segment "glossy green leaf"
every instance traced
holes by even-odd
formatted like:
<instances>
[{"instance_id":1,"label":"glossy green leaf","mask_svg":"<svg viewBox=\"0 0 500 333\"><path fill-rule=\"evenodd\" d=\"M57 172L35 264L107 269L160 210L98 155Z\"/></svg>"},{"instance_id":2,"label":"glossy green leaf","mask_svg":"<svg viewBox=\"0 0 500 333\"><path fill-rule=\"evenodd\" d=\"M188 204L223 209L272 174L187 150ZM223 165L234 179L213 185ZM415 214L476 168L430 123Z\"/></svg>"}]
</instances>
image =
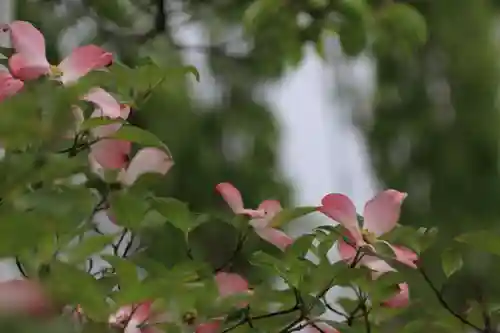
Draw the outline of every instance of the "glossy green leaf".
<instances>
[{"instance_id":1,"label":"glossy green leaf","mask_svg":"<svg viewBox=\"0 0 500 333\"><path fill-rule=\"evenodd\" d=\"M368 40L366 33L365 27L358 22L353 22L347 21L341 25L338 31L340 43L342 47L344 53L350 56L356 56L360 54L365 48Z\"/></svg>"},{"instance_id":2,"label":"glossy green leaf","mask_svg":"<svg viewBox=\"0 0 500 333\"><path fill-rule=\"evenodd\" d=\"M443 271L447 278L449 277L462 268L463 264L462 254L457 249L453 248L448 248L442 253L441 258Z\"/></svg>"},{"instance_id":3,"label":"glossy green leaf","mask_svg":"<svg viewBox=\"0 0 500 333\"><path fill-rule=\"evenodd\" d=\"M299 207L287 209L283 210L274 217L270 224L270 226L274 227L278 227L283 226L292 221L296 219L307 215L317 210L317 207L307 206L305 207Z\"/></svg>"},{"instance_id":4,"label":"glossy green leaf","mask_svg":"<svg viewBox=\"0 0 500 333\"><path fill-rule=\"evenodd\" d=\"M140 227L143 220L149 207L144 198L135 195L135 193L126 191L113 192L109 197L110 209L118 225L133 229Z\"/></svg>"},{"instance_id":5,"label":"glossy green leaf","mask_svg":"<svg viewBox=\"0 0 500 333\"><path fill-rule=\"evenodd\" d=\"M182 69L184 69L186 73L191 73L195 78L197 82L200 82L200 74L198 70L195 66L186 66Z\"/></svg>"},{"instance_id":6,"label":"glossy green leaf","mask_svg":"<svg viewBox=\"0 0 500 333\"><path fill-rule=\"evenodd\" d=\"M132 288L139 283L137 268L131 261L124 259L120 257L109 255L103 255L102 258L108 262L114 269L117 275L118 280L121 288Z\"/></svg>"},{"instance_id":7,"label":"glossy green leaf","mask_svg":"<svg viewBox=\"0 0 500 333\"><path fill-rule=\"evenodd\" d=\"M161 198L157 197L152 200L152 207L155 209L176 227L182 230L186 233L190 231L195 225L194 221L188 208L187 204L183 203L183 202L173 198Z\"/></svg>"},{"instance_id":8,"label":"glossy green leaf","mask_svg":"<svg viewBox=\"0 0 500 333\"><path fill-rule=\"evenodd\" d=\"M105 300L105 294L98 282L93 276L71 265L60 262L51 263L50 269L50 273L46 281L52 292L56 296L58 300L64 302L63 304L70 304L75 305L80 304L85 311L86 315L93 319L98 321L107 320L108 312L108 306Z\"/></svg>"},{"instance_id":9,"label":"glossy green leaf","mask_svg":"<svg viewBox=\"0 0 500 333\"><path fill-rule=\"evenodd\" d=\"M282 277L286 277L287 273L287 268L285 267L283 262L276 258L266 253L260 251L253 254L250 261L253 265L263 268L277 274Z\"/></svg>"},{"instance_id":10,"label":"glossy green leaf","mask_svg":"<svg viewBox=\"0 0 500 333\"><path fill-rule=\"evenodd\" d=\"M148 245L145 252L149 257L150 259L162 264L166 267L172 267L175 265L188 259L188 247L185 235L183 231L175 226L171 223L167 222L162 227L151 229L143 229L141 233L141 242Z\"/></svg>"},{"instance_id":11,"label":"glossy green leaf","mask_svg":"<svg viewBox=\"0 0 500 333\"><path fill-rule=\"evenodd\" d=\"M269 19L282 5L279 1L269 0L254 0L252 4L248 6L244 13L243 18L243 22L245 26L249 29L251 29L257 25L262 21Z\"/></svg>"},{"instance_id":12,"label":"glossy green leaf","mask_svg":"<svg viewBox=\"0 0 500 333\"><path fill-rule=\"evenodd\" d=\"M84 261L91 256L100 252L103 250L113 242L117 235L118 234L112 234L108 235L107 234L103 235L94 235L86 237L83 239L76 245L64 252L68 254L68 261L72 263L80 263Z\"/></svg>"},{"instance_id":13,"label":"glossy green leaf","mask_svg":"<svg viewBox=\"0 0 500 333\"><path fill-rule=\"evenodd\" d=\"M85 120L79 127L81 131L88 130L101 126L109 125L112 124L116 124L125 123L125 120L118 118L113 119L101 117L93 117Z\"/></svg>"},{"instance_id":14,"label":"glossy green leaf","mask_svg":"<svg viewBox=\"0 0 500 333\"><path fill-rule=\"evenodd\" d=\"M0 257L11 257L19 254L28 249L34 249L39 242L47 238L47 232L50 232L44 224L47 220L33 212L11 211L6 211L2 209L0 212L0 218L3 222L0 225Z\"/></svg>"},{"instance_id":15,"label":"glossy green leaf","mask_svg":"<svg viewBox=\"0 0 500 333\"><path fill-rule=\"evenodd\" d=\"M300 237L295 240L286 250L286 255L295 258L303 258L308 252L311 249L313 241L315 240L315 235L313 234L308 234Z\"/></svg>"},{"instance_id":16,"label":"glossy green leaf","mask_svg":"<svg viewBox=\"0 0 500 333\"><path fill-rule=\"evenodd\" d=\"M313 317L317 317L322 315L326 311L326 307L325 306L321 300L313 296L309 295L302 295L302 300L303 298L304 305L309 312L312 318Z\"/></svg>"},{"instance_id":17,"label":"glossy green leaf","mask_svg":"<svg viewBox=\"0 0 500 333\"><path fill-rule=\"evenodd\" d=\"M480 230L461 235L455 238L456 241L467 244L469 246L475 249L497 255L500 255L500 235L499 235L492 231Z\"/></svg>"},{"instance_id":18,"label":"glossy green leaf","mask_svg":"<svg viewBox=\"0 0 500 333\"><path fill-rule=\"evenodd\" d=\"M150 132L135 126L129 125L124 125L116 132L109 138L111 138L129 141L135 143L147 146L162 148L168 152L168 148L166 146L157 136Z\"/></svg>"}]
</instances>

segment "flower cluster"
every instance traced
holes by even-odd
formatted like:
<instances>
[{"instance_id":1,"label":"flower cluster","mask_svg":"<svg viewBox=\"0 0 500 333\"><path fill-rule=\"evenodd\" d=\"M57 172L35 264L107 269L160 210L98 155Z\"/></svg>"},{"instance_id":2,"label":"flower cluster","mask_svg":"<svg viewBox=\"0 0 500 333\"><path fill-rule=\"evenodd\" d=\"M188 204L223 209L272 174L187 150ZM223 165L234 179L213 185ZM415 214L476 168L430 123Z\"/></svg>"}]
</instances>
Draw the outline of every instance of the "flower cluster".
<instances>
[{"instance_id":1,"label":"flower cluster","mask_svg":"<svg viewBox=\"0 0 500 333\"><path fill-rule=\"evenodd\" d=\"M57 82L63 86L70 86L92 71L104 70L113 64L113 54L98 46L88 45L79 47L57 65L53 65L48 62L45 52L45 39L41 32L28 22L22 21L16 21L0 26L0 31L9 34L14 53L8 59L8 69L0 69L0 102L22 92L27 81L34 81L43 77ZM129 162L132 145L129 141L111 138L118 131L130 114L130 106L122 104L108 92L100 87L93 87L80 99L93 104L94 110L89 118L118 119L123 121L91 128L90 135L92 139L90 143L89 163L92 170L98 175L103 177L105 169L118 170L117 182L130 187L140 176L146 173L166 174L173 164L171 157L163 150L151 147L142 148ZM0 284L0 308L2 313L26 311L30 313L46 313L51 307L45 294L38 283L31 281L15 280ZM67 137L73 137L78 135L79 126L85 121L84 112L78 106L74 106L72 111L75 117L75 129L68 131Z\"/></svg>"},{"instance_id":2,"label":"flower cluster","mask_svg":"<svg viewBox=\"0 0 500 333\"><path fill-rule=\"evenodd\" d=\"M102 70L112 65L114 55L95 45L88 45L76 48L58 65L51 65L48 61L45 54L45 39L41 32L34 27L31 23L22 21L15 21L2 27L3 32L8 32L15 52L8 60L10 72L6 71L0 72L0 101L23 90L24 83L45 76L64 85L71 85L92 71L97 70ZM123 124L118 122L93 128L90 135L96 140L90 147L89 159L92 166L97 172L106 169L117 169L121 170L117 180L129 186L142 174L153 172L164 174L172 167L172 160L166 152L156 148L145 148L137 153L129 164L129 157L132 147L131 142L111 138L120 128ZM121 104L109 93L99 87L94 87L81 99L93 103L95 108L90 118L120 119L125 121L130 113L130 106ZM72 111L75 116L76 128L84 122L84 112L76 106Z\"/></svg>"}]
</instances>

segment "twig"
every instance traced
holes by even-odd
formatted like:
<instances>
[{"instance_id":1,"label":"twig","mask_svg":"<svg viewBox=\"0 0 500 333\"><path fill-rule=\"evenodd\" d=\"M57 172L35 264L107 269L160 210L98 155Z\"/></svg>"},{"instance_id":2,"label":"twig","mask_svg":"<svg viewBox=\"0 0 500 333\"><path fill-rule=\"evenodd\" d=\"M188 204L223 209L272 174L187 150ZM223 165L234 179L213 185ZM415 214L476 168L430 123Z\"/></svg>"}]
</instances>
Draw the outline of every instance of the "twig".
<instances>
[{"instance_id":1,"label":"twig","mask_svg":"<svg viewBox=\"0 0 500 333\"><path fill-rule=\"evenodd\" d=\"M126 247L122 256L123 258L127 258L130 253L129 253L132 247L133 243L135 239L134 235L132 233L129 241Z\"/></svg>"},{"instance_id":2,"label":"twig","mask_svg":"<svg viewBox=\"0 0 500 333\"><path fill-rule=\"evenodd\" d=\"M327 302L327 301L323 296L323 302L326 307L326 308L334 313L343 317L347 320L349 319L350 315L344 313L336 309L331 305Z\"/></svg>"},{"instance_id":3,"label":"twig","mask_svg":"<svg viewBox=\"0 0 500 333\"><path fill-rule=\"evenodd\" d=\"M295 305L291 308L270 313L262 315L254 316L248 316L248 312L244 318L234 325L229 327L222 331L222 333L228 333L242 325L246 324L250 321L251 322L274 317L293 313L300 310L301 314L300 318L293 322L280 332L284 333L289 331L288 330L292 327L299 323L303 318L302 311L303 313L302 306L303 302L299 292L294 288L293 289L295 297Z\"/></svg>"},{"instance_id":4,"label":"twig","mask_svg":"<svg viewBox=\"0 0 500 333\"><path fill-rule=\"evenodd\" d=\"M311 322L310 325L314 327L318 332L322 333L326 333L325 331L313 322Z\"/></svg>"},{"instance_id":5,"label":"twig","mask_svg":"<svg viewBox=\"0 0 500 333\"><path fill-rule=\"evenodd\" d=\"M214 270L215 273L222 271L230 265L231 265L234 260L238 255L243 247L244 244L248 236L248 232L244 232L238 239L238 241L236 246L230 257L221 265Z\"/></svg>"},{"instance_id":6,"label":"twig","mask_svg":"<svg viewBox=\"0 0 500 333\"><path fill-rule=\"evenodd\" d=\"M363 315L366 331L366 333L371 333L371 326L369 320L368 313L369 315L368 310L366 304L366 300L365 298L359 301L361 301L361 308Z\"/></svg>"},{"instance_id":7,"label":"twig","mask_svg":"<svg viewBox=\"0 0 500 333\"><path fill-rule=\"evenodd\" d=\"M461 315L454 311L444 299L442 295L433 283L427 274L423 269L424 268L419 267L418 269L421 274L427 283L434 293L439 302L449 313L460 321L464 324L478 331L479 332L483 332L483 329L482 329L461 316Z\"/></svg>"},{"instance_id":8,"label":"twig","mask_svg":"<svg viewBox=\"0 0 500 333\"><path fill-rule=\"evenodd\" d=\"M93 267L93 262L94 262L92 258L89 258L87 259L88 263L88 267L87 272L91 274Z\"/></svg>"},{"instance_id":9,"label":"twig","mask_svg":"<svg viewBox=\"0 0 500 333\"><path fill-rule=\"evenodd\" d=\"M18 269L23 276L23 277L28 278L28 276L21 263L19 258L17 256L15 260L16 264L16 265Z\"/></svg>"},{"instance_id":10,"label":"twig","mask_svg":"<svg viewBox=\"0 0 500 333\"><path fill-rule=\"evenodd\" d=\"M111 244L111 245L113 249L114 255L117 256L119 255L119 249L128 231L128 229L124 229L117 243L115 244Z\"/></svg>"},{"instance_id":11,"label":"twig","mask_svg":"<svg viewBox=\"0 0 500 333\"><path fill-rule=\"evenodd\" d=\"M299 308L298 304L293 307L288 309L262 315L256 316L251 317L251 320L255 320L254 321L263 319L270 318L277 316L288 314L295 312L300 309Z\"/></svg>"}]
</instances>

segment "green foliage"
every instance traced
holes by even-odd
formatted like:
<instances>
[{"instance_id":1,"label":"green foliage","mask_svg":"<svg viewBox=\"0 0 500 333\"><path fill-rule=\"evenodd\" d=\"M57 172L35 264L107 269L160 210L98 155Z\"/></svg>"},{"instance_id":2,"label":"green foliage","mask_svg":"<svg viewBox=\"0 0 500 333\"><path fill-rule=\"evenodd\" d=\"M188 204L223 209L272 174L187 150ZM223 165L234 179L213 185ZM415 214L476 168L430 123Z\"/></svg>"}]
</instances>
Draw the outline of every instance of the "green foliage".
<instances>
[{"instance_id":1,"label":"green foliage","mask_svg":"<svg viewBox=\"0 0 500 333\"><path fill-rule=\"evenodd\" d=\"M442 262L443 270L447 278L448 277L449 277L456 272L462 268L463 264L462 254L457 249L453 248L448 248L443 252L442 257Z\"/></svg>"},{"instance_id":2,"label":"green foliage","mask_svg":"<svg viewBox=\"0 0 500 333\"><path fill-rule=\"evenodd\" d=\"M262 0L210 4L220 26L234 25L233 15L243 20L253 45L248 53L239 57L229 55L225 47L209 46L208 61L228 100L225 106L192 106L186 86L188 73L202 80L196 68L182 65L170 30L168 12L162 4L136 3L125 1L84 1L96 22L98 41L109 42L122 58L107 69L92 72L73 86L64 87L45 77L26 84L23 91L0 102L0 135L7 155L0 161L0 256L13 257L23 273L46 288L57 305L81 306L85 322L70 320L69 326L77 326L85 332L109 332L108 318L124 306L152 303L147 325L159 325L169 332L196 331L197 325L221 318L221 332L293 332L307 321L309 325L320 324L320 315L336 313L340 322L325 321L343 332L363 332L437 330L457 332L462 324L481 332L488 332L487 319L495 318L481 289L464 313L455 310L425 271L426 250L435 242L437 229L400 226L380 239L353 249L356 256L332 263L329 254L346 230L339 226L323 226L292 241L291 245L272 246L265 233L316 211L318 207L287 208L275 216L266 227L254 226L247 217L222 218L214 207L217 199L213 192L214 184L223 181L241 182L243 192L249 192L248 207L270 195L286 199L286 189L275 172L274 141L278 135L266 108L253 99L253 88L263 80L278 76L287 66L300 63L304 44L312 42L320 50L324 33L336 31L346 55L356 56L373 44L377 55L402 61L425 43L429 30L416 8L399 3L357 0L287 2ZM164 179L144 175L134 184L118 184L116 175L126 169L126 162L117 170L106 170L103 178L90 168L87 156L92 145L89 130L118 122L125 124L111 137L143 147L156 147L176 158L176 168ZM134 109L129 122L103 119L84 120L74 140L62 139L74 124L70 111L94 85L108 89L119 102L126 102ZM439 257L448 284L466 267L461 247L446 248ZM496 255L494 233L475 233L457 237L456 241ZM136 25L131 18L136 10L141 15L157 14L155 28L144 36L113 28ZM223 142L248 136L252 144L239 159L223 150ZM102 234L95 222L94 216L103 210L112 217L120 233ZM419 263L398 258L390 244L407 247L419 254ZM341 297L333 304L326 294L335 287L349 290L352 297ZM223 288L244 283L247 279L251 288L226 296ZM185 9L195 14L206 9L206 2L188 1ZM52 1L32 2L39 16L52 6ZM90 269L96 257L111 265L96 273ZM393 304L407 301L404 282L410 286L412 304ZM133 325L134 310L130 311L124 326ZM89 180L78 183L72 178L77 172ZM304 25L298 18L304 13L312 20ZM411 317L412 307L419 311L416 324ZM157 193L149 185L161 179ZM419 289L418 279L426 281L425 290ZM272 279L279 279L285 285L275 286ZM218 28L208 27L210 34L215 36ZM112 254L101 252L109 245ZM167 319L154 316L168 313ZM234 280L219 282L227 276Z\"/></svg>"},{"instance_id":3,"label":"green foliage","mask_svg":"<svg viewBox=\"0 0 500 333\"><path fill-rule=\"evenodd\" d=\"M111 138L118 139L135 143L143 145L162 148L166 148L166 145L155 135L138 127L134 126L127 125L123 126L110 137Z\"/></svg>"},{"instance_id":4,"label":"green foliage","mask_svg":"<svg viewBox=\"0 0 500 333\"><path fill-rule=\"evenodd\" d=\"M458 242L464 243L476 249L497 255L500 255L500 235L494 232L490 231L483 230L479 230L473 232L464 234L459 236L455 238Z\"/></svg>"}]
</instances>

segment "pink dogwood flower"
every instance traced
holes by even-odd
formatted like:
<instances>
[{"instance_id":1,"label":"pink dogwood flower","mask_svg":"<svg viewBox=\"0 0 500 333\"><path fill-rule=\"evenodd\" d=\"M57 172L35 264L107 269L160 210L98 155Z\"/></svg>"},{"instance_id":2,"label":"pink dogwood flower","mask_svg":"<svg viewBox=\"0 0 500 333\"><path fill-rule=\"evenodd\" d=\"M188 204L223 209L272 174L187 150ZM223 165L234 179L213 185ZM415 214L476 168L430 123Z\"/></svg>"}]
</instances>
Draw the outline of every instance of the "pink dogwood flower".
<instances>
[{"instance_id":1,"label":"pink dogwood flower","mask_svg":"<svg viewBox=\"0 0 500 333\"><path fill-rule=\"evenodd\" d=\"M218 288L220 297L222 298L234 295L250 292L248 282L244 278L237 274L224 272L220 272L216 274L215 278ZM200 324L196 326L195 333L215 333L220 332L224 318L215 318L207 322ZM243 302L238 306L244 307L248 305L248 302Z\"/></svg>"},{"instance_id":2,"label":"pink dogwood flower","mask_svg":"<svg viewBox=\"0 0 500 333\"><path fill-rule=\"evenodd\" d=\"M119 329L123 329L123 333L163 333L163 331L155 326L154 322L161 321L164 316L153 312L152 309L152 301L146 301L139 304L133 305L122 306L115 314L111 315L108 321L111 326Z\"/></svg>"},{"instance_id":3,"label":"pink dogwood flower","mask_svg":"<svg viewBox=\"0 0 500 333\"><path fill-rule=\"evenodd\" d=\"M105 117L113 119L120 118L126 119L131 109L124 105L122 106L113 96L103 89L98 87L94 87L85 95L80 99L91 103L94 105L95 109L91 116L92 118L99 117ZM75 121L74 128L66 133L66 138L73 138L80 130L81 125L84 123L85 119L83 111L79 106L73 106L72 111ZM114 129L119 129L120 124L111 124L110 133ZM99 136L99 128L92 130Z\"/></svg>"},{"instance_id":4,"label":"pink dogwood flower","mask_svg":"<svg viewBox=\"0 0 500 333\"><path fill-rule=\"evenodd\" d=\"M401 283L399 284L398 285L399 291L393 296L387 300L382 303L383 306L391 308L404 308L408 306L409 304L409 287L407 283Z\"/></svg>"},{"instance_id":5,"label":"pink dogwood flower","mask_svg":"<svg viewBox=\"0 0 500 333\"><path fill-rule=\"evenodd\" d=\"M215 276L215 280L217 284L220 297L222 298L242 293L247 293L249 290L249 286L247 281L242 277L238 274L235 273L219 272Z\"/></svg>"},{"instance_id":6,"label":"pink dogwood flower","mask_svg":"<svg viewBox=\"0 0 500 333\"><path fill-rule=\"evenodd\" d=\"M64 84L68 84L76 81L91 71L109 66L112 62L113 58L112 54L95 45L88 45L77 48L57 66L51 65L46 58L46 49L44 37L40 31L34 27L31 23L23 21L15 21L2 27L4 31L8 31L10 34L11 42L16 52L9 59L9 67L14 77L23 80L32 80L44 75L49 75L57 79Z\"/></svg>"},{"instance_id":7,"label":"pink dogwood flower","mask_svg":"<svg viewBox=\"0 0 500 333\"><path fill-rule=\"evenodd\" d=\"M293 239L280 230L269 226L273 219L282 209L282 208L279 202L275 200L265 200L259 205L257 209L249 209L245 208L241 194L231 183L221 183L216 186L216 189L235 214L240 215L246 215L251 217L250 224L261 238L270 243L283 250L293 243Z\"/></svg>"},{"instance_id":8,"label":"pink dogwood flower","mask_svg":"<svg viewBox=\"0 0 500 333\"><path fill-rule=\"evenodd\" d=\"M210 321L212 322L203 323L197 326L195 330L195 333L219 333L222 326L222 322L220 321Z\"/></svg>"},{"instance_id":9,"label":"pink dogwood flower","mask_svg":"<svg viewBox=\"0 0 500 333\"><path fill-rule=\"evenodd\" d=\"M92 129L91 133L98 141L91 145L90 158L94 160L100 166L106 169L121 169L125 167L129 161L128 157L130 153L132 146L130 141L109 138L121 128L122 124L118 122L111 124L103 125ZM121 118L125 121L128 117L130 112L130 107L125 105L121 105L111 96L103 91L99 91L97 95L95 93L89 97L95 102L97 99L99 107L95 109L91 117L107 117L113 119Z\"/></svg>"},{"instance_id":10,"label":"pink dogwood flower","mask_svg":"<svg viewBox=\"0 0 500 333\"><path fill-rule=\"evenodd\" d=\"M362 229L359 224L355 207L351 200L346 196L342 194L328 194L322 200L322 204L319 208L319 211L342 225L346 230L345 237L350 244L346 244L344 240L339 240L339 249L342 251L350 251L350 255L344 254L343 257L349 257L361 247L368 247L375 252L374 244L379 241L378 237L392 230L397 224L400 215L401 205L408 194L390 189L380 193L366 203L363 216L364 220ZM396 260L415 268L416 254L412 251L406 248L386 243L393 250ZM352 251L345 246L344 245L350 246ZM369 260L364 260L369 263L373 262Z\"/></svg>"},{"instance_id":11,"label":"pink dogwood flower","mask_svg":"<svg viewBox=\"0 0 500 333\"><path fill-rule=\"evenodd\" d=\"M15 78L7 71L0 70L0 102L11 96L15 95L17 93L23 88L24 84L21 80Z\"/></svg>"},{"instance_id":12,"label":"pink dogwood flower","mask_svg":"<svg viewBox=\"0 0 500 333\"><path fill-rule=\"evenodd\" d=\"M152 307L153 301L146 301L136 305L129 305L121 307L116 313L110 316L108 321L111 326L116 328L123 329L123 333L163 333L163 331L154 324L172 322L174 319L170 313L163 313L155 312ZM247 281L237 274L221 272L214 277L219 290L219 294L221 298L227 297L235 294L248 292L248 285ZM218 332L224 318L216 318L208 322L197 325L195 329L196 333L213 333Z\"/></svg>"},{"instance_id":13,"label":"pink dogwood flower","mask_svg":"<svg viewBox=\"0 0 500 333\"><path fill-rule=\"evenodd\" d=\"M357 262L357 266L365 266L372 270L372 278L377 279L385 273L397 271L385 261L377 257L364 254ZM409 288L407 283L401 283L397 285L399 289L396 294L381 304L391 308L402 308L408 306L409 302ZM342 260L349 264L351 264L355 258L357 250L352 246L341 239L338 243L339 252ZM395 259L415 269L415 263L418 257L414 252L405 248L397 247L398 251L405 252L404 256L400 254L400 259Z\"/></svg>"},{"instance_id":14,"label":"pink dogwood flower","mask_svg":"<svg viewBox=\"0 0 500 333\"><path fill-rule=\"evenodd\" d=\"M9 280L11 281L0 282L0 316L22 315L39 316L45 316L56 313L47 295L40 284L34 281L28 280Z\"/></svg>"},{"instance_id":15,"label":"pink dogwood flower","mask_svg":"<svg viewBox=\"0 0 500 333\"><path fill-rule=\"evenodd\" d=\"M132 186L139 177L145 174L152 173L163 175L167 174L169 170L173 167L174 162L170 156L162 150L154 147L149 147L139 150L127 166L120 171L117 178L118 182L126 186ZM94 160L90 156L90 163L95 172L99 174L101 173L101 166ZM115 217L109 209L107 215L111 222L115 224L119 224ZM114 143L108 148L112 151L122 149ZM106 160L105 152L103 148L102 159ZM109 166L111 164L105 164Z\"/></svg>"},{"instance_id":16,"label":"pink dogwood flower","mask_svg":"<svg viewBox=\"0 0 500 333\"><path fill-rule=\"evenodd\" d=\"M118 176L118 181L127 186L131 186L141 176L145 174L152 173L163 175L167 174L168 172L174 164L172 158L163 150L152 147L147 147L139 150L130 162L126 169L123 169Z\"/></svg>"}]
</instances>

